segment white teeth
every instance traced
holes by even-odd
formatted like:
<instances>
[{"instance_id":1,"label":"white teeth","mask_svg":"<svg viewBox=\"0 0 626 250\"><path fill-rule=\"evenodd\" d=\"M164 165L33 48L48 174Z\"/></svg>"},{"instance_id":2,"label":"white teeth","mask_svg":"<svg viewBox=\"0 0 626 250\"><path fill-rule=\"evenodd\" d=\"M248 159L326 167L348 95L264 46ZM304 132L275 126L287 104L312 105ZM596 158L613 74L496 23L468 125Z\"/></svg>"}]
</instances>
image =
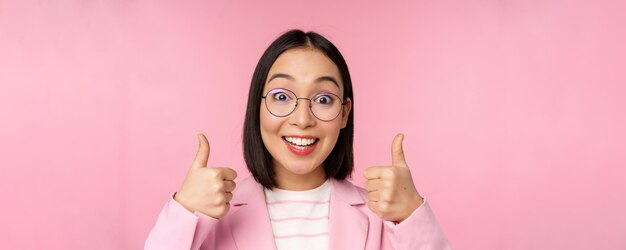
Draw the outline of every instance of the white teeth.
<instances>
[{"instance_id":1,"label":"white teeth","mask_svg":"<svg viewBox=\"0 0 626 250\"><path fill-rule=\"evenodd\" d=\"M304 138L288 137L284 137L286 140L292 144L299 146L309 146L315 143L316 141L316 139L310 138Z\"/></svg>"}]
</instances>

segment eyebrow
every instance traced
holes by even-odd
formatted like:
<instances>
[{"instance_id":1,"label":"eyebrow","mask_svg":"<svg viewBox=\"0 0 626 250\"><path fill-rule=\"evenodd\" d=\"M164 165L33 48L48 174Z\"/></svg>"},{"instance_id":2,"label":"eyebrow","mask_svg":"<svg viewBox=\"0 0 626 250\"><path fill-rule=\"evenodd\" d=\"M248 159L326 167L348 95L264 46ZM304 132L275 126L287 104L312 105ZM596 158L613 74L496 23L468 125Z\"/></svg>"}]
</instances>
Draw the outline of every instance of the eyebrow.
<instances>
[{"instance_id":1,"label":"eyebrow","mask_svg":"<svg viewBox=\"0 0 626 250\"><path fill-rule=\"evenodd\" d=\"M287 74L281 73L276 73L272 75L267 82L268 83L274 79L277 78L283 78L288 80L295 81L295 78L292 76ZM332 82L339 88L338 82L334 77L330 76L322 76L318 78L313 82L317 83L325 81L330 81Z\"/></svg>"}]
</instances>

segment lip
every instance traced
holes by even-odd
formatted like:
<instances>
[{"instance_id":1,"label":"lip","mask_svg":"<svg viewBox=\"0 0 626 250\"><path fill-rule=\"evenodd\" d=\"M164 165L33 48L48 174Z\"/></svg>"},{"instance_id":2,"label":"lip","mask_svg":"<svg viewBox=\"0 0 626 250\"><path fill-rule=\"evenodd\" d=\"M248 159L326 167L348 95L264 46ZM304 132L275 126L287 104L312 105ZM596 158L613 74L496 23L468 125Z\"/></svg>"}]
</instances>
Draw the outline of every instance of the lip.
<instances>
[{"instance_id":1,"label":"lip","mask_svg":"<svg viewBox=\"0 0 626 250\"><path fill-rule=\"evenodd\" d=\"M282 138L287 137L304 138L305 139L317 139L317 137L305 135L286 135L281 137L284 137Z\"/></svg>"},{"instance_id":2,"label":"lip","mask_svg":"<svg viewBox=\"0 0 626 250\"><path fill-rule=\"evenodd\" d=\"M319 139L312 145L305 148L306 149L301 149L297 148L283 138L282 139L285 144L291 152L297 155L302 156L307 155L313 152L317 145L319 141ZM308 136L284 136L287 137L303 138L310 139L316 139L316 137Z\"/></svg>"}]
</instances>

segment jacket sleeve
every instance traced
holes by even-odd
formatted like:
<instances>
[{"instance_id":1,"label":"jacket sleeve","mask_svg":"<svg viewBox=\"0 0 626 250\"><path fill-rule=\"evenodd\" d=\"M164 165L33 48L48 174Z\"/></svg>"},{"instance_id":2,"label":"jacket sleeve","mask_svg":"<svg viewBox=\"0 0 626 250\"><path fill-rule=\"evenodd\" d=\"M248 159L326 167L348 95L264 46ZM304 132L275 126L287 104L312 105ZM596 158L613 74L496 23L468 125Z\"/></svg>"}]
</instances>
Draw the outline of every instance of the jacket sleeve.
<instances>
[{"instance_id":1,"label":"jacket sleeve","mask_svg":"<svg viewBox=\"0 0 626 250\"><path fill-rule=\"evenodd\" d=\"M405 220L398 224L388 221L384 221L384 227L385 239L388 240L393 249L452 249L446 237L435 218L434 214L426 201L419 207Z\"/></svg>"},{"instance_id":2,"label":"jacket sleeve","mask_svg":"<svg viewBox=\"0 0 626 250\"><path fill-rule=\"evenodd\" d=\"M174 200L172 195L162 209L158 218L155 224L151 230L144 245L144 249L148 250L165 249L199 249L204 241L214 241L215 232L212 233L217 226L218 220L198 212L192 213L181 205L181 204Z\"/></svg>"}]
</instances>

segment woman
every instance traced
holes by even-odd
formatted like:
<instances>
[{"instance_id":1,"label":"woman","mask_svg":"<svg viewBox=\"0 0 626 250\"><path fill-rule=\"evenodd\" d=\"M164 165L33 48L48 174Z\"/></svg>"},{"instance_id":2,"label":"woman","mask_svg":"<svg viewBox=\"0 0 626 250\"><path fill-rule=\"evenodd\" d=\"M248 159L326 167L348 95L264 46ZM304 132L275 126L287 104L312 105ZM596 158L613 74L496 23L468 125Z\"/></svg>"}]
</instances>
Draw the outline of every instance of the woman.
<instances>
[{"instance_id":1,"label":"woman","mask_svg":"<svg viewBox=\"0 0 626 250\"><path fill-rule=\"evenodd\" d=\"M370 167L365 172L366 182L364 190L345 180L353 172L353 98L351 81L347 65L341 54L331 42L316 33L291 30L275 40L263 54L255 70L250 89L244 127L244 153L247 166L253 176L235 184L236 172L229 168L208 168L209 145L204 135L199 135L200 146L195 160L181 188L165 205L146 242L145 249L436 249L449 249L449 245L428 205L416 190L402 152L403 134L396 135L392 144L392 166Z\"/></svg>"}]
</instances>

